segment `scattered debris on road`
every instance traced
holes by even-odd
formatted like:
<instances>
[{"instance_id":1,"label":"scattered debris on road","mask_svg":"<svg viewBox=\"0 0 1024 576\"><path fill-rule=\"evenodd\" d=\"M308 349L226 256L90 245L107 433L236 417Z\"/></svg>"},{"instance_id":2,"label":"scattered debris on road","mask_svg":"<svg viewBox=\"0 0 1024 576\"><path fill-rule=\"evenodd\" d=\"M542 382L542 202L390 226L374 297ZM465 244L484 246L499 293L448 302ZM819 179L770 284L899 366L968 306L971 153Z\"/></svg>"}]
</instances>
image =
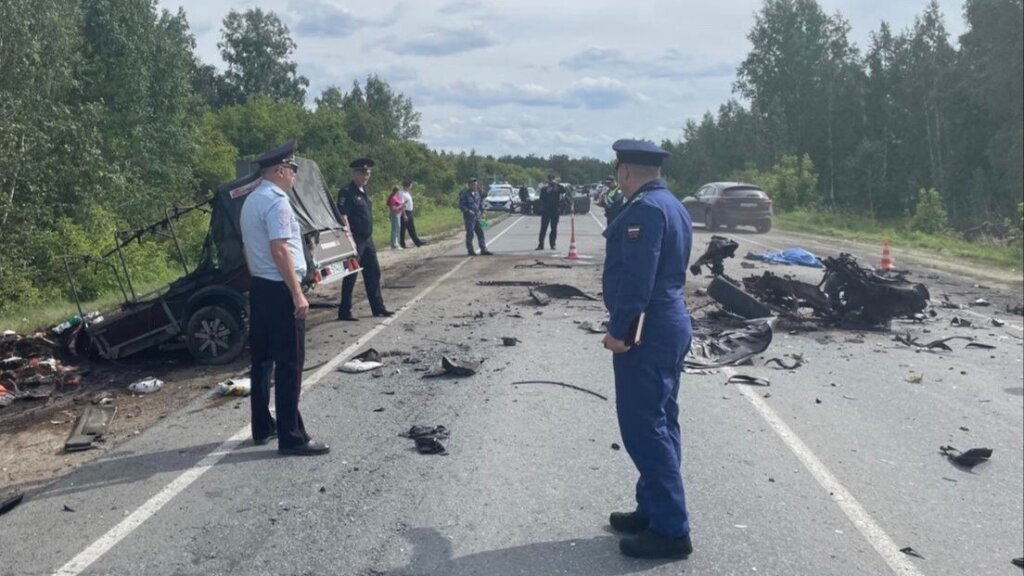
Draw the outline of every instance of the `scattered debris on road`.
<instances>
[{"instance_id":1,"label":"scattered debris on road","mask_svg":"<svg viewBox=\"0 0 1024 576\"><path fill-rule=\"evenodd\" d=\"M448 375L458 377L466 377L473 376L479 371L482 361L472 361L460 360L446 356L442 356L440 368L435 368L428 371L422 376L425 378L433 378Z\"/></svg>"},{"instance_id":2,"label":"scattered debris on road","mask_svg":"<svg viewBox=\"0 0 1024 576\"><path fill-rule=\"evenodd\" d=\"M903 378L906 382L914 384L919 384L923 382L924 374L922 373L912 373Z\"/></svg>"},{"instance_id":3,"label":"scattered debris on road","mask_svg":"<svg viewBox=\"0 0 1024 576\"><path fill-rule=\"evenodd\" d=\"M251 379L247 378L240 378L236 379L231 379L218 383L216 389L216 393L221 396L237 396L242 397L249 396L251 392Z\"/></svg>"},{"instance_id":4,"label":"scattered debris on road","mask_svg":"<svg viewBox=\"0 0 1024 576\"><path fill-rule=\"evenodd\" d=\"M1024 568L1024 557L1020 557L1012 560L1011 559L1011 564L1016 566L1019 567Z\"/></svg>"},{"instance_id":5,"label":"scattered debris on road","mask_svg":"<svg viewBox=\"0 0 1024 576\"><path fill-rule=\"evenodd\" d=\"M550 268L559 269L571 269L573 266L566 264L552 264L546 263L540 260L536 260L533 264L521 264L513 266L516 269Z\"/></svg>"},{"instance_id":6,"label":"scattered debris on road","mask_svg":"<svg viewBox=\"0 0 1024 576\"><path fill-rule=\"evenodd\" d=\"M132 392L138 394L152 394L162 389L164 382L156 378L151 377L131 383L127 388Z\"/></svg>"},{"instance_id":7,"label":"scattered debris on road","mask_svg":"<svg viewBox=\"0 0 1024 576\"><path fill-rule=\"evenodd\" d=\"M617 451L618 451L622 448L621 447L618 443L612 443L610 447L614 450Z\"/></svg>"},{"instance_id":8,"label":"scattered debris on road","mask_svg":"<svg viewBox=\"0 0 1024 576\"><path fill-rule=\"evenodd\" d=\"M64 451L73 452L88 450L94 447L96 442L102 439L118 409L111 403L98 403L100 404L87 406L85 410L79 417L72 431L64 445Z\"/></svg>"},{"instance_id":9,"label":"scattered debris on road","mask_svg":"<svg viewBox=\"0 0 1024 576\"><path fill-rule=\"evenodd\" d=\"M772 340L772 323L770 319L761 319L748 322L745 328L703 336L695 335L690 354L685 362L685 366L692 369L707 369L740 364L761 353L768 348Z\"/></svg>"},{"instance_id":10,"label":"scattered debris on road","mask_svg":"<svg viewBox=\"0 0 1024 576\"><path fill-rule=\"evenodd\" d=\"M782 358L776 357L771 358L765 361L765 365L776 364L777 369L790 370L794 370L800 368L805 362L805 358L800 354L793 353L784 355ZM787 364L785 358L787 357L792 359L792 363Z\"/></svg>"},{"instance_id":11,"label":"scattered debris on road","mask_svg":"<svg viewBox=\"0 0 1024 576\"><path fill-rule=\"evenodd\" d=\"M339 370L348 373L362 373L376 370L384 366L381 355L375 348L370 348L353 357L339 367Z\"/></svg>"},{"instance_id":12,"label":"scattered debris on road","mask_svg":"<svg viewBox=\"0 0 1024 576\"><path fill-rule=\"evenodd\" d=\"M564 284L543 284L529 289L529 293L538 305L544 306L549 304L551 299L570 299L579 298L594 301L596 298L585 293L581 290L573 286Z\"/></svg>"},{"instance_id":13,"label":"scattered debris on road","mask_svg":"<svg viewBox=\"0 0 1024 576\"><path fill-rule=\"evenodd\" d=\"M521 385L539 384L544 385L554 385L572 389L595 396L603 400L607 401L607 397L601 394L576 385L554 381L543 381L540 380L536 381L520 381L514 382L510 385L516 386Z\"/></svg>"},{"instance_id":14,"label":"scattered debris on road","mask_svg":"<svg viewBox=\"0 0 1024 576\"><path fill-rule=\"evenodd\" d=\"M744 374L734 374L727 380L726 385L731 384L738 384L753 385L767 387L771 386L771 384L768 380L750 375Z\"/></svg>"},{"instance_id":15,"label":"scattered debris on road","mask_svg":"<svg viewBox=\"0 0 1024 576\"><path fill-rule=\"evenodd\" d=\"M900 549L899 551L909 556L915 557L921 559L925 559L923 556L911 547L908 546Z\"/></svg>"},{"instance_id":16,"label":"scattered debris on road","mask_svg":"<svg viewBox=\"0 0 1024 576\"><path fill-rule=\"evenodd\" d=\"M406 432L399 435L414 440L416 449L420 454L431 455L435 454L442 455L448 455L447 449L441 441L442 440L449 438L450 434L447 428L442 425L435 426L423 425L414 425Z\"/></svg>"},{"instance_id":17,"label":"scattered debris on road","mask_svg":"<svg viewBox=\"0 0 1024 576\"><path fill-rule=\"evenodd\" d=\"M516 346L516 344L522 342L518 338L514 337L504 336L501 339L503 346L507 347Z\"/></svg>"},{"instance_id":18,"label":"scattered debris on road","mask_svg":"<svg viewBox=\"0 0 1024 576\"><path fill-rule=\"evenodd\" d=\"M973 448L963 452L951 446L940 446L940 452L948 458L955 465L969 470L982 463L989 461L994 450L987 448Z\"/></svg>"},{"instance_id":19,"label":"scattered debris on road","mask_svg":"<svg viewBox=\"0 0 1024 576\"><path fill-rule=\"evenodd\" d=\"M602 334L606 333L605 327L607 323L603 321L601 327L595 327L591 322L587 321L583 321L578 324L579 328L590 333L598 334Z\"/></svg>"},{"instance_id":20,"label":"scattered debris on road","mask_svg":"<svg viewBox=\"0 0 1024 576\"><path fill-rule=\"evenodd\" d=\"M736 241L722 236L713 235L705 252L699 259L690 266L690 273L694 276L700 276L702 267L707 267L711 274L715 276L725 275L723 259L728 258L733 258L739 245Z\"/></svg>"}]
</instances>

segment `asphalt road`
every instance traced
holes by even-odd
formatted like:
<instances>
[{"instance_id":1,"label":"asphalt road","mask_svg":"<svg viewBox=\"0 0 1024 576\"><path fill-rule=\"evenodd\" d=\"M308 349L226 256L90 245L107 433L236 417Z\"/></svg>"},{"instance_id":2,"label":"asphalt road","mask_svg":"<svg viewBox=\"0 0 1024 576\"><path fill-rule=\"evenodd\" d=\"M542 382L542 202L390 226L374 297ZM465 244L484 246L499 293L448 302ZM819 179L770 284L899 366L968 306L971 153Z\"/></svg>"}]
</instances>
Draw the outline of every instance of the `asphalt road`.
<instances>
[{"instance_id":1,"label":"asphalt road","mask_svg":"<svg viewBox=\"0 0 1024 576\"><path fill-rule=\"evenodd\" d=\"M994 350L965 349L956 341L951 352L919 353L893 342L891 332L777 331L771 347L754 365L730 370L769 378L770 388L724 385L730 371L682 377L684 472L696 552L685 562L642 562L621 557L605 519L610 511L630 509L635 471L620 444L614 413L610 359L597 335L581 330L576 323L606 318L600 301L572 300L536 307L522 286L478 286L480 280L534 280L572 284L595 296L599 292L603 245L599 220L589 215L575 219L581 259L568 268L515 268L536 261L564 265L570 222L563 219L559 253L534 251L539 218L513 216L487 232L497 257L466 258L460 242L444 255L385 272L386 301L401 314L376 323L363 305L360 324L325 322L309 331L307 353L308 372L301 408L310 432L333 447L326 458L282 458L273 448L250 445L247 400L215 405L203 397L107 455L45 487L0 519L0 574L216 575L223 574L404 576L697 574L840 575L1020 575L1009 560L1024 555L1024 402L1021 317L999 314L1009 324L997 329L985 320L1007 302L1020 302L1021 286L968 276L958 265L894 257L933 291L963 303L984 296L993 307L943 311L925 325L898 325L918 336L968 335L997 346ZM737 233L741 251L802 246L823 255L868 248L774 231L766 235ZM420 456L400 433L414 424L444 425L451 430L447 456ZM424 379L421 369L438 364L441 354L484 361L480 373L465 379ZM383 377L336 372L336 363L368 347L387 353ZM969 472L956 469L937 450L945 445L994 448L993 459ZM764 367L764 358L801 352L809 363L792 372ZM565 387L512 384L524 380L562 381L606 395L608 401ZM706 302L696 293L709 279L694 278L687 289L692 308ZM821 271L771 267L815 282ZM953 313L973 319L976 329L949 326ZM739 277L766 269L746 270L730 259L726 273ZM698 229L694 257L701 253L709 235ZM520 339L516 347L501 346L502 335ZM920 384L905 381L910 374L923 374ZM898 552L909 545L923 558Z\"/></svg>"}]
</instances>

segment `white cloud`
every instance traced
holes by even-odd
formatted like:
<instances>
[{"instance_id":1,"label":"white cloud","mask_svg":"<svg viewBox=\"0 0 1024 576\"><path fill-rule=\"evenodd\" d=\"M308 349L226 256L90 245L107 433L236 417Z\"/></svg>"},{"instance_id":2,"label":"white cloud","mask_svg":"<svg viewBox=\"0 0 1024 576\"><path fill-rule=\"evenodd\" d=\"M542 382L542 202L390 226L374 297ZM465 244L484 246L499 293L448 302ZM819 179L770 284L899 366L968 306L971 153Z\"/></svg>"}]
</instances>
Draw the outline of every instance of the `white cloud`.
<instances>
[{"instance_id":1,"label":"white cloud","mask_svg":"<svg viewBox=\"0 0 1024 576\"><path fill-rule=\"evenodd\" d=\"M230 9L243 10L251 6L277 12L291 28L300 72L311 79L310 104L321 88L334 84L344 89L374 72L411 98L422 115L423 141L432 146L498 155L509 153L548 155L558 153L611 158L610 142L619 137L678 138L686 118L697 118L730 99L735 70L749 50L748 32L761 3L748 0L719 0L711 4L670 0L637 0L625 5L617 0L448 0L439 3L392 0L157 0L160 7L175 11L182 4L197 40L197 54L206 62L222 67L217 46L222 20ZM852 24L851 38L864 50L871 32L885 19L896 31L908 27L925 6L925 0L818 0L827 13L841 12ZM938 0L953 40L963 31L960 0Z\"/></svg>"}]
</instances>

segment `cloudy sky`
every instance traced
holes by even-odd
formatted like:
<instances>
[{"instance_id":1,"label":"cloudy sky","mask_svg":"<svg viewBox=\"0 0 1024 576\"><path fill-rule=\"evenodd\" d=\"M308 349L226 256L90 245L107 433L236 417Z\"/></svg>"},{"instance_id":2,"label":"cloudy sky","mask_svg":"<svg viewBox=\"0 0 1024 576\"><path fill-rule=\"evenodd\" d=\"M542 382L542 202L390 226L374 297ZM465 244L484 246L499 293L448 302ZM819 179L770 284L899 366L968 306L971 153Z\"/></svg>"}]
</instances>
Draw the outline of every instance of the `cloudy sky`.
<instances>
[{"instance_id":1,"label":"cloudy sky","mask_svg":"<svg viewBox=\"0 0 1024 576\"><path fill-rule=\"evenodd\" d=\"M157 0L162 9L184 8L197 40L200 58L221 68L222 64L217 47L222 19L231 9L242 10L255 6L274 11L287 24L298 47L295 56L300 72L311 80L308 102L331 84L347 90L353 81L374 72L411 98L422 115L422 141L434 148L493 154L559 154L611 158L610 143L620 137L679 140L685 119L696 118L730 98L736 68L750 48L747 38L759 0L717 0L709 3L690 0L351 0ZM863 52L882 19L898 30L911 25L928 0L818 0L829 13L839 11L852 23L852 38ZM962 0L938 0L953 40L963 32Z\"/></svg>"}]
</instances>

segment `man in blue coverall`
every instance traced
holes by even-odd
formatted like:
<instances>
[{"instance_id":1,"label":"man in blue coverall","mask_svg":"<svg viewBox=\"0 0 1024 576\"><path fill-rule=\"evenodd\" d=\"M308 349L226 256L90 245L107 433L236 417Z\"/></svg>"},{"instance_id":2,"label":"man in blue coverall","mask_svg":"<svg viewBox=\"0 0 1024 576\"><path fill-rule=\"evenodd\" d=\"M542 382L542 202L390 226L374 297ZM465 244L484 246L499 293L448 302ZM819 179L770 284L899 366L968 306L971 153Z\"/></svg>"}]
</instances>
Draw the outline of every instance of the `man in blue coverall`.
<instances>
[{"instance_id":1,"label":"man in blue coverall","mask_svg":"<svg viewBox=\"0 0 1024 576\"><path fill-rule=\"evenodd\" d=\"M612 145L617 154L616 177L625 198L622 210L604 233L607 242L602 294L611 318L603 345L613 353L617 416L624 445L639 472L635 511L612 513L609 520L612 529L630 535L620 540L620 551L627 556L642 558L686 558L692 551L689 523L680 468L681 460L678 395L683 362L691 341L691 320L684 301L683 286L692 244L692 228L688 213L668 189L660 174L661 163L669 154L649 141L619 140Z\"/></svg>"},{"instance_id":2,"label":"man in blue coverall","mask_svg":"<svg viewBox=\"0 0 1024 576\"><path fill-rule=\"evenodd\" d=\"M493 255L486 247L486 242L481 222L483 215L482 201L478 189L478 178L472 177L467 181L467 188L460 192L458 203L459 207L463 214L466 236L466 248L469 256L477 256L472 244L475 233L480 249L479 255Z\"/></svg>"}]
</instances>

